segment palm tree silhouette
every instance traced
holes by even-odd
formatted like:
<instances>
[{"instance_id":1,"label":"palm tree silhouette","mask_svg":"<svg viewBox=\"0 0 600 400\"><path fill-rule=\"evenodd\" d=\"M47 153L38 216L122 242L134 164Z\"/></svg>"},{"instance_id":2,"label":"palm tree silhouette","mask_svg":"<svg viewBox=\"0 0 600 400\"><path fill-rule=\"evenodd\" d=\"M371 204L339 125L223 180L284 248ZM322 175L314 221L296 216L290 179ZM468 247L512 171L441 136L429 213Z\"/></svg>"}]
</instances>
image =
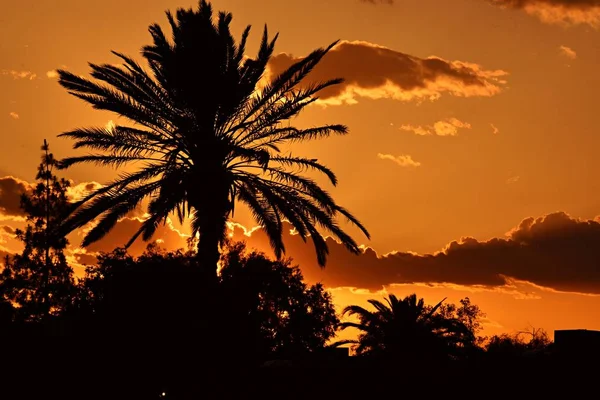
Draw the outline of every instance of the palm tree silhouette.
<instances>
[{"instance_id":1,"label":"palm tree silhouette","mask_svg":"<svg viewBox=\"0 0 600 400\"><path fill-rule=\"evenodd\" d=\"M264 228L277 257L286 251L282 239L282 222L287 219L304 240L310 236L316 249L319 265L324 266L328 252L327 243L316 227L327 231L354 253L360 252L357 244L335 221L340 214L370 237L365 227L303 171L311 170L322 173L335 185L337 181L335 174L315 159L301 157L279 150L282 144L348 133L346 126L335 124L302 129L290 125L289 120L317 99L318 92L343 80L335 79L298 89L298 85L337 42L314 51L258 90L278 37L270 38L265 27L257 58L249 59L244 54L250 27L246 28L238 45L230 32L231 13L220 12L215 22L211 3L201 0L197 10L178 9L175 15L167 11L167 17L173 32L171 43L158 24L149 27L154 43L143 48L142 53L152 72L148 73L130 57L113 51L123 62L123 66L90 64L95 82L60 69L60 84L72 94L98 109L111 111L130 120L136 127L120 125L109 128L78 129L61 135L75 140L74 148L89 148L96 153L63 159L64 168L83 162L115 167L135 164L140 167L136 172L128 172L82 199L64 223L65 230L70 231L93 221L98 222L86 235L82 244L87 245L102 238L117 222L145 199L149 199L147 211L150 216L126 246L141 235L144 240L150 239L159 225L173 212L181 221L190 216L194 235L199 234L198 259L215 274L219 251L225 237L227 220L233 213L236 200L246 204L255 218Z\"/></svg>"},{"instance_id":2,"label":"palm tree silhouette","mask_svg":"<svg viewBox=\"0 0 600 400\"><path fill-rule=\"evenodd\" d=\"M341 322L340 330L352 327L361 330L358 340L348 340L337 342L335 346L346 344L354 344L356 353L360 355L413 357L418 358L443 357L448 356L457 345L468 342L471 334L464 324L454 318L444 318L436 313L445 300L444 299L432 307L425 305L423 298L417 299L416 294L412 294L401 300L392 294L385 298L385 303L373 299L367 300L376 310L371 311L356 305L347 306L343 311L343 315L358 316L358 322Z\"/></svg>"}]
</instances>

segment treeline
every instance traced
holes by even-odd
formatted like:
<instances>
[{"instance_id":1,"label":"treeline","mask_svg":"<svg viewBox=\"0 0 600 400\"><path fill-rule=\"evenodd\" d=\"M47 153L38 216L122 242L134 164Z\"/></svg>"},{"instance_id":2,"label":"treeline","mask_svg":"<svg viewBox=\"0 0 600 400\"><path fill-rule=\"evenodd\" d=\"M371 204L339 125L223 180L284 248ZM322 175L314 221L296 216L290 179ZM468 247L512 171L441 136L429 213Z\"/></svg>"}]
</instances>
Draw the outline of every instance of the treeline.
<instances>
[{"instance_id":1,"label":"treeline","mask_svg":"<svg viewBox=\"0 0 600 400\"><path fill-rule=\"evenodd\" d=\"M271 260L263 254L247 249L243 243L227 243L223 249L217 283L204 279L195 250L166 251L153 244L140 257L131 257L124 248L99 255L97 263L87 267L84 278L76 279L65 255L68 240L57 234L57 227L72 205L67 196L69 182L55 177L53 170L57 163L45 142L36 185L31 192L23 194L21 205L27 217L27 228L15 232L24 245L24 252L5 259L0 279L0 333L4 364L16 378L47 384L17 386L17 392L58 390L64 396L68 387L83 387L87 398L155 398L165 392L171 398L240 388L221 387L223 374L249 377L261 371L255 381L247 382L249 391L263 377L289 367L308 368L361 368L367 365L416 365L443 366L458 362L479 362L485 357L501 360L513 360L528 357L544 357L551 348L550 342L543 332L534 331L529 341L520 335L481 338L483 312L466 297L457 305L442 301L432 307L413 294L401 299L391 294L383 300L369 300L370 309L352 305L337 313L330 294L321 284L310 285L305 282L300 269L289 260ZM335 341L338 330L358 329L357 340ZM339 346L350 346L357 357L345 358ZM273 384L262 382L263 390Z\"/></svg>"}]
</instances>

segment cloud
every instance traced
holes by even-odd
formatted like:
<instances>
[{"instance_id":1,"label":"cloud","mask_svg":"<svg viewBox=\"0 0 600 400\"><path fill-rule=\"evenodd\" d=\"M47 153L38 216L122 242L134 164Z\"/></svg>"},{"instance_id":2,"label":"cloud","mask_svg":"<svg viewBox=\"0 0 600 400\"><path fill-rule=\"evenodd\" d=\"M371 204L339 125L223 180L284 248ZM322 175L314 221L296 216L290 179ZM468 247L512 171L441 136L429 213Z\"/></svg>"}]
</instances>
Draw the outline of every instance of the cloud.
<instances>
[{"instance_id":1,"label":"cloud","mask_svg":"<svg viewBox=\"0 0 600 400\"><path fill-rule=\"evenodd\" d=\"M421 58L403 53L378 45L362 41L342 41L325 56L321 62L307 77L300 87L319 81L340 77L345 79L344 83L326 89L321 92L319 102L326 105L355 104L359 98L380 99L391 99L403 101L437 100L443 93L461 97L484 96L494 96L504 89L506 82L504 78L508 73L501 70L486 70L477 64L459 61L449 61L436 57ZM300 59L289 54L283 53L273 57L269 65L267 79L272 78Z\"/></svg>"},{"instance_id":2,"label":"cloud","mask_svg":"<svg viewBox=\"0 0 600 400\"><path fill-rule=\"evenodd\" d=\"M51 71L47 71L46 74L47 78L51 79L55 79L59 76L57 71L55 70L49 70Z\"/></svg>"},{"instance_id":3,"label":"cloud","mask_svg":"<svg viewBox=\"0 0 600 400\"><path fill-rule=\"evenodd\" d=\"M600 219L584 220L573 218L562 211L536 218L531 217L524 220L504 237L481 241L471 237L465 237L451 242L437 253L421 255L407 252L394 252L384 255L378 255L375 250L365 247L361 255L353 255L331 238L326 239L330 249L327 265L323 270L317 266L314 250L297 235L286 234L285 241L288 255L300 265L305 276L312 281L320 281L329 287L352 287L376 290L388 285L421 283L453 285L463 285L496 290L510 288L525 282L556 291L600 294L600 254L597 250L600 243ZM255 230L250 237L243 235L243 231L234 227L234 239L246 240L250 248L268 249L268 240L262 229Z\"/></svg>"},{"instance_id":4,"label":"cloud","mask_svg":"<svg viewBox=\"0 0 600 400\"><path fill-rule=\"evenodd\" d=\"M114 228L101 240L92 244L86 248L87 255L93 255L99 252L110 252L119 247L123 247L140 228L144 219L140 217L127 217L120 220ZM181 232L175 228L169 218L165 224L159 226L151 241L145 242L140 238L134 242L128 250L130 254L138 256L143 253L149 244L158 240L161 247L172 250L187 247L187 240L190 236ZM83 240L84 230L78 233ZM73 243L77 245L80 243Z\"/></svg>"},{"instance_id":5,"label":"cloud","mask_svg":"<svg viewBox=\"0 0 600 400\"><path fill-rule=\"evenodd\" d=\"M499 128L498 128L492 123L490 123L490 125L492 129L493 134L495 135L499 133L500 132Z\"/></svg>"},{"instance_id":6,"label":"cloud","mask_svg":"<svg viewBox=\"0 0 600 400\"><path fill-rule=\"evenodd\" d=\"M0 227L0 230L3 235L4 234L15 235L16 231L13 227L6 225L4 225Z\"/></svg>"},{"instance_id":7,"label":"cloud","mask_svg":"<svg viewBox=\"0 0 600 400\"><path fill-rule=\"evenodd\" d=\"M116 127L116 125L113 120L109 120L105 125L105 129L110 132L114 132L113 131Z\"/></svg>"},{"instance_id":8,"label":"cloud","mask_svg":"<svg viewBox=\"0 0 600 400\"><path fill-rule=\"evenodd\" d=\"M389 160L394 162L402 167L417 167L421 166L421 162L414 161L410 155L403 155L395 156L388 154L377 153L378 158L385 160Z\"/></svg>"},{"instance_id":9,"label":"cloud","mask_svg":"<svg viewBox=\"0 0 600 400\"><path fill-rule=\"evenodd\" d=\"M568 58L573 60L577 58L577 54L574 50L569 47L565 46L560 46L559 49L561 55Z\"/></svg>"},{"instance_id":10,"label":"cloud","mask_svg":"<svg viewBox=\"0 0 600 400\"><path fill-rule=\"evenodd\" d=\"M138 229L146 216L141 206L128 213L126 217L120 220L112 231L102 239L85 249L79 247L85 233L90 229L92 224L76 230L68 235L69 243L66 253L69 261L74 267L78 267L95 262L98 252L112 252L115 248L124 246ZM13 239L9 244L10 250L0 246L0 254L2 249L14 253L22 251L22 245L14 239L14 232L15 227L23 228L26 216L20 206L21 195L34 189L35 184L10 176L0 177L0 221L9 221L10 225L0 225L0 244L7 242L6 238ZM160 246L172 250L187 247L187 240L189 236L181 232L168 220L165 224L159 227L152 241L160 241ZM70 179L71 186L67 190L67 198L71 201L76 201L92 191L103 186L96 181L75 183ZM140 238L128 249L132 255L140 255L150 242L145 242Z\"/></svg>"},{"instance_id":11,"label":"cloud","mask_svg":"<svg viewBox=\"0 0 600 400\"><path fill-rule=\"evenodd\" d=\"M600 0L489 0L491 3L502 7L522 10L529 14L537 17L543 22L552 24L575 25L585 24L597 28L600 26Z\"/></svg>"},{"instance_id":12,"label":"cloud","mask_svg":"<svg viewBox=\"0 0 600 400\"><path fill-rule=\"evenodd\" d=\"M508 184L512 184L516 183L520 180L520 176L515 176L508 178L506 182Z\"/></svg>"},{"instance_id":13,"label":"cloud","mask_svg":"<svg viewBox=\"0 0 600 400\"><path fill-rule=\"evenodd\" d=\"M32 185L29 183L20 179L10 176L0 177L0 220L23 220L25 215L20 206L21 195L31 189Z\"/></svg>"},{"instance_id":14,"label":"cloud","mask_svg":"<svg viewBox=\"0 0 600 400\"><path fill-rule=\"evenodd\" d=\"M7 256L10 257L12 257L15 253L12 252L7 249L6 249L1 246L0 247L0 270L2 270L5 265L5 260Z\"/></svg>"},{"instance_id":15,"label":"cloud","mask_svg":"<svg viewBox=\"0 0 600 400\"><path fill-rule=\"evenodd\" d=\"M11 219L22 220L25 215L23 211L20 207L20 203L21 195L31 190L36 185L12 176L0 177L0 220L5 219ZM67 190L67 196L70 201L76 201L91 191L103 186L96 182L83 182L76 184L70 180L71 185Z\"/></svg>"},{"instance_id":16,"label":"cloud","mask_svg":"<svg viewBox=\"0 0 600 400\"><path fill-rule=\"evenodd\" d=\"M427 126L401 125L400 130L412 132L418 135L422 135L423 136L427 135L448 136L456 136L458 133L458 129L462 128L467 129L471 129L471 125L469 123L463 122L455 118L450 118L435 122L432 126Z\"/></svg>"},{"instance_id":17,"label":"cloud","mask_svg":"<svg viewBox=\"0 0 600 400\"><path fill-rule=\"evenodd\" d=\"M15 236L16 232L14 228L8 225L0 225L0 244L6 244L9 239L13 239Z\"/></svg>"},{"instance_id":18,"label":"cloud","mask_svg":"<svg viewBox=\"0 0 600 400\"><path fill-rule=\"evenodd\" d=\"M115 226L105 237L85 248L81 248L80 244L85 234L90 228L89 226L74 231L68 237L70 243L65 253L71 266L75 268L76 274L81 275L84 273L84 266L93 265L97 262L97 256L102 252L111 252L117 248L123 247L129 240L140 228L144 218L136 215L140 212L133 212L130 216L123 218L117 222ZM149 244L154 243L167 250L186 249L189 236L176 229L170 219L164 224L159 226L155 234L151 240L146 242L139 238L127 249L128 253L134 256L139 256L144 252Z\"/></svg>"},{"instance_id":19,"label":"cloud","mask_svg":"<svg viewBox=\"0 0 600 400\"><path fill-rule=\"evenodd\" d=\"M71 186L67 190L67 198L72 202L78 201L86 195L90 193L94 190L101 188L103 186L99 183L94 181L90 182L83 182L76 184L71 181Z\"/></svg>"},{"instance_id":20,"label":"cloud","mask_svg":"<svg viewBox=\"0 0 600 400\"><path fill-rule=\"evenodd\" d=\"M10 70L9 70L4 69L0 70L0 75L7 76L9 76L16 80L20 79L27 80L33 80L37 78L36 74L30 71L26 71Z\"/></svg>"},{"instance_id":21,"label":"cloud","mask_svg":"<svg viewBox=\"0 0 600 400\"><path fill-rule=\"evenodd\" d=\"M12 118L16 120L20 119L20 115L18 113L14 112L10 112L9 115Z\"/></svg>"},{"instance_id":22,"label":"cloud","mask_svg":"<svg viewBox=\"0 0 600 400\"><path fill-rule=\"evenodd\" d=\"M458 291L473 293L499 293L511 296L516 299L527 300L539 299L541 298L539 294L534 292L532 289L537 289L537 291L548 291L549 289L540 287L531 283L506 277L506 281L504 285L500 286L472 285L464 285L448 283L427 283L393 284L389 285L390 288L415 287L413 286L434 289L448 289Z\"/></svg>"},{"instance_id":23,"label":"cloud","mask_svg":"<svg viewBox=\"0 0 600 400\"><path fill-rule=\"evenodd\" d=\"M16 231L15 227L8 225L0 225L0 264L3 264L4 258L8 255L12 255L20 252L24 249L22 243L16 236Z\"/></svg>"}]
</instances>

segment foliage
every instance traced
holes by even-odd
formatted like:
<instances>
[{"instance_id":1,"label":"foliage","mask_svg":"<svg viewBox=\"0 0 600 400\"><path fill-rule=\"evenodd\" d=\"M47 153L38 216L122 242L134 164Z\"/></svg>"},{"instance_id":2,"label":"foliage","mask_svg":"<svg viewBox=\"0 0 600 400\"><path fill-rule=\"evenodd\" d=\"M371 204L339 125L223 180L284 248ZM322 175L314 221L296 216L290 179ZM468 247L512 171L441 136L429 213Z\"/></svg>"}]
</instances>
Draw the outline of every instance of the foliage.
<instances>
[{"instance_id":1,"label":"foliage","mask_svg":"<svg viewBox=\"0 0 600 400\"><path fill-rule=\"evenodd\" d=\"M472 304L469 296L459 300L459 306L453 303L445 303L441 305L437 314L440 318L449 319L455 319L464 325L470 333L469 337L473 340L469 345L473 346L482 344L484 338L477 335L482 331L483 327L481 321L486 315L481 310L478 305Z\"/></svg>"},{"instance_id":2,"label":"foliage","mask_svg":"<svg viewBox=\"0 0 600 400\"><path fill-rule=\"evenodd\" d=\"M282 241L282 222L287 219L305 241L309 236L315 245L319 265L325 265L328 248L317 227L329 232L354 253L360 252L357 243L337 225L336 218L341 215L369 235L358 220L342 207L304 171L323 173L334 186L338 182L335 174L315 159L297 156L280 150L290 143L348 133L345 125L333 124L303 129L290 125L290 120L315 101L320 91L341 82L339 78L314 84L303 90L297 87L335 44L314 51L261 87L278 35L270 39L266 27L256 58L244 55L250 27L246 28L238 44L230 32L231 14L222 12L214 19L211 3L201 0L197 10L178 9L175 15L166 12L174 36L171 43L159 25L151 25L149 29L154 43L143 48L142 55L150 67L150 74L129 56L112 52L123 62L123 66L91 64L93 81L63 70L59 71L59 83L72 94L98 109L114 112L138 127L120 125L108 128L84 128L61 134L75 141L74 148L88 148L96 153L64 159L63 167L84 163L91 163L119 168L134 165L140 167L134 172L122 173L119 178L84 197L63 225L67 232L97 219L98 223L87 234L82 245L87 245L101 238L124 216L147 199L149 217L129 243L139 236L148 240L172 212L181 220L191 216L193 232L200 235L197 254L214 275L219 256L219 246L224 244L227 218L233 213L236 201L248 206L256 220L263 226L278 257L286 250Z\"/></svg>"},{"instance_id":3,"label":"foliage","mask_svg":"<svg viewBox=\"0 0 600 400\"><path fill-rule=\"evenodd\" d=\"M0 327L4 327L12 322L14 314L14 308L7 296L7 286L5 280L5 274L0 274ZM3 265L7 265L11 262L9 256L6 256L4 260Z\"/></svg>"},{"instance_id":4,"label":"foliage","mask_svg":"<svg viewBox=\"0 0 600 400\"><path fill-rule=\"evenodd\" d=\"M94 330L109 335L117 334L128 336L134 336L142 333L146 336L161 337L171 331L180 333L186 323L192 323L194 319L191 315L199 309L203 290L196 278L198 272L194 265L192 254L179 251L166 252L155 245L150 245L144 254L136 258L129 255L125 249L119 248L110 253L101 253L98 257L97 265L87 267L85 276L81 282L79 294L70 313L80 319L91 321Z\"/></svg>"},{"instance_id":5,"label":"foliage","mask_svg":"<svg viewBox=\"0 0 600 400\"><path fill-rule=\"evenodd\" d=\"M485 345L486 352L491 356L505 358L542 355L548 351L552 343L546 331L540 329L532 328L531 331L525 331L512 334L505 334L492 336Z\"/></svg>"},{"instance_id":6,"label":"foliage","mask_svg":"<svg viewBox=\"0 0 600 400\"><path fill-rule=\"evenodd\" d=\"M405 359L443 359L457 355L458 350L474 342L474 335L467 325L458 317L455 308L446 307L443 314L439 313L443 300L433 307L425 305L423 298L418 300L416 294L410 295L401 300L392 294L385 298L385 303L372 299L368 301L376 310L370 311L362 307L354 305L345 308L342 314L358 317L358 322L345 321L340 324L340 329L356 328L361 331L358 340L345 341L345 343L354 343L356 354L384 357L401 357Z\"/></svg>"},{"instance_id":7,"label":"foliage","mask_svg":"<svg viewBox=\"0 0 600 400\"><path fill-rule=\"evenodd\" d=\"M274 261L256 252L246 254L244 244L230 244L222 260L221 280L217 287L203 284L198 278L199 271L195 266L195 255L191 252L166 252L153 245L139 258L130 257L123 248L101 255L96 266L88 267L79 298L70 314L79 322L88 320L88 329L105 338L116 334L126 337L141 335L156 342L155 349L171 345L176 341L188 351L194 346L207 357L211 350L217 350L220 357L233 356L239 359L261 360L273 357L296 356L321 349L334 334L338 321L330 295L319 285L307 286L298 267L291 267L291 261Z\"/></svg>"},{"instance_id":8,"label":"foliage","mask_svg":"<svg viewBox=\"0 0 600 400\"><path fill-rule=\"evenodd\" d=\"M58 162L49 151L49 145L44 140L42 159L36 176L37 184L30 192L22 195L21 206L25 213L28 224L25 230L16 229L16 237L24 243L25 247L22 253L6 259L6 265L2 272L3 294L5 299L15 305L17 318L28 321L41 319L59 313L69 302L74 287L73 272L67 263L64 251L68 243L64 235L57 234L57 229L70 207L66 193L70 183L64 179L59 179L53 174Z\"/></svg>"},{"instance_id":9,"label":"foliage","mask_svg":"<svg viewBox=\"0 0 600 400\"><path fill-rule=\"evenodd\" d=\"M248 327L256 327L254 335L256 342L247 344L258 350L262 357L290 357L317 351L325 347L326 342L335 335L338 320L330 294L319 284L309 286L304 281L303 275L297 266L291 266L291 260L274 261L257 252L246 253L245 245L241 243L229 245L226 255L222 258L223 266L221 273L222 285L226 299L233 300L228 302L230 308L237 317L234 322L244 324Z\"/></svg>"}]
</instances>

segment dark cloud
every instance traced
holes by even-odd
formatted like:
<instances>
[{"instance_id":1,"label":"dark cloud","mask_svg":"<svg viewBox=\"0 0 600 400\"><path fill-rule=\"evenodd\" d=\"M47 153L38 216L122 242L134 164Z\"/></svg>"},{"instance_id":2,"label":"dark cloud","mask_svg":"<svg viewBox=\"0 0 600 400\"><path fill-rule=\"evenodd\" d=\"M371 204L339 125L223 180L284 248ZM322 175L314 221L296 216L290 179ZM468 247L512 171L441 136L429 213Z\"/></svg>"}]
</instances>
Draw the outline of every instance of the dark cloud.
<instances>
[{"instance_id":1,"label":"dark cloud","mask_svg":"<svg viewBox=\"0 0 600 400\"><path fill-rule=\"evenodd\" d=\"M77 263L83 266L87 266L96 264L97 260L96 255L94 254L90 254L83 252L74 252L73 255Z\"/></svg>"},{"instance_id":2,"label":"dark cloud","mask_svg":"<svg viewBox=\"0 0 600 400\"><path fill-rule=\"evenodd\" d=\"M360 2L374 4L394 4L394 0L360 0Z\"/></svg>"},{"instance_id":3,"label":"dark cloud","mask_svg":"<svg viewBox=\"0 0 600 400\"><path fill-rule=\"evenodd\" d=\"M563 7L569 9L587 9L596 7L600 7L600 0L491 0L492 2L497 4L504 5L516 8L524 8L530 5L543 5L558 6Z\"/></svg>"},{"instance_id":4,"label":"dark cloud","mask_svg":"<svg viewBox=\"0 0 600 400\"><path fill-rule=\"evenodd\" d=\"M92 244L86 248L88 255L98 252L110 252L119 247L123 247L140 228L142 223L142 219L135 217L128 217L120 220L114 228L101 240ZM186 248L188 236L177 230L172 224L168 222L158 228L154 236L150 242L144 242L140 236L131 246L128 250L130 254L137 256L144 252L149 243L156 242L162 247L170 250ZM83 231L78 233L83 237ZM77 246L80 243L72 243Z\"/></svg>"},{"instance_id":5,"label":"dark cloud","mask_svg":"<svg viewBox=\"0 0 600 400\"><path fill-rule=\"evenodd\" d=\"M5 176L0 178L0 218L18 219L24 217L24 213L20 206L21 195L33 188L35 184L10 176ZM74 201L89 193L89 192L102 186L96 182L83 182L76 184L71 181L71 185L67 190L67 195L70 200Z\"/></svg>"},{"instance_id":6,"label":"dark cloud","mask_svg":"<svg viewBox=\"0 0 600 400\"><path fill-rule=\"evenodd\" d=\"M545 22L550 23L577 24L586 24L595 27L600 26L600 0L488 0L493 4L503 7L515 9L521 9L532 15L536 16Z\"/></svg>"},{"instance_id":7,"label":"dark cloud","mask_svg":"<svg viewBox=\"0 0 600 400\"><path fill-rule=\"evenodd\" d=\"M11 176L0 177L0 218L21 218L24 216L24 212L20 207L20 203L21 195L31 189L31 185L27 182Z\"/></svg>"},{"instance_id":8,"label":"dark cloud","mask_svg":"<svg viewBox=\"0 0 600 400\"><path fill-rule=\"evenodd\" d=\"M14 228L10 226L6 225L4 225L0 227L0 229L10 235L15 235L16 232Z\"/></svg>"},{"instance_id":9,"label":"dark cloud","mask_svg":"<svg viewBox=\"0 0 600 400\"><path fill-rule=\"evenodd\" d=\"M4 267L6 258L7 257L13 258L11 257L14 256L14 253L2 248L0 248L0 270Z\"/></svg>"},{"instance_id":10,"label":"dark cloud","mask_svg":"<svg viewBox=\"0 0 600 400\"><path fill-rule=\"evenodd\" d=\"M69 260L76 266L95 264L97 252L112 252L115 248L124 246L140 227L145 215L145 211L141 205L128 213L127 217L118 222L114 229L104 238L85 249L78 248L85 233L85 228L77 230L68 235L70 244L67 250ZM25 215L20 206L21 195L34 187L35 185L11 176L0 177L0 221L12 221L11 225L23 223ZM188 236L178 231L170 222L158 228L152 242L157 242L162 247L169 249L185 248L187 244L186 240ZM75 201L95 190L103 186L97 182L83 182L77 183L70 181L70 186L67 190L67 196L70 201ZM14 239L15 227L7 225L0 225L0 255L5 254L4 250L11 252L20 252L15 249L16 242L12 240L7 243L8 239ZM133 255L140 255L146 248L148 244L140 238L130 246L129 252ZM10 248L2 247L2 243L7 244Z\"/></svg>"},{"instance_id":11,"label":"dark cloud","mask_svg":"<svg viewBox=\"0 0 600 400\"><path fill-rule=\"evenodd\" d=\"M103 238L85 248L78 247L82 240L87 228L80 229L73 232L68 236L70 243L68 250L69 261L72 265L81 267L89 265L94 265L97 261L97 255L101 252L111 252L117 248L123 247L140 228L143 220L144 219L133 215L140 213L133 211L132 216L121 219L109 233ZM169 250L186 249L188 236L176 229L169 220L166 224L160 226L151 240L147 242L143 241L140 236L128 249L128 253L134 256L138 256L142 254L150 243L156 243L162 248ZM82 270L76 272L82 272Z\"/></svg>"},{"instance_id":12,"label":"dark cloud","mask_svg":"<svg viewBox=\"0 0 600 400\"><path fill-rule=\"evenodd\" d=\"M322 271L316 264L313 250L296 235L290 235L286 239L288 253L301 267L308 279L321 281L329 287L352 287L379 290L385 285L418 283L468 285L480 285L497 288L507 285L513 280L525 281L541 286L561 291L580 292L600 294L600 253L597 249L600 244L600 222L596 220L576 220L561 211L538 218L527 218L505 237L482 241L467 237L451 242L439 253L424 255L400 252L380 256L372 249L366 248L363 254L357 256L349 253L340 245L329 238L330 254L326 268ZM267 248L267 241L262 231L257 229L251 236L244 236L238 226L235 231L235 239L245 239L250 247Z\"/></svg>"},{"instance_id":13,"label":"dark cloud","mask_svg":"<svg viewBox=\"0 0 600 400\"><path fill-rule=\"evenodd\" d=\"M102 186L100 183L92 181L93 182L82 182L77 184L70 180L70 186L67 191L67 195L70 201L76 201L82 198L90 193L94 190L101 188Z\"/></svg>"},{"instance_id":14,"label":"dark cloud","mask_svg":"<svg viewBox=\"0 0 600 400\"><path fill-rule=\"evenodd\" d=\"M503 79L508 73L500 70L485 70L477 64L458 61L448 61L437 57L421 58L366 42L356 41L342 41L324 57L320 64L312 71L306 80L306 84L340 77L345 79L344 83L327 89L321 92L320 101L325 104L355 103L359 97L376 99L385 98L404 101L419 100L435 100L445 93L461 97L482 96L492 96L500 92L506 83ZM300 59L289 54L283 53L272 58L269 67L270 77L275 76Z\"/></svg>"}]
</instances>

